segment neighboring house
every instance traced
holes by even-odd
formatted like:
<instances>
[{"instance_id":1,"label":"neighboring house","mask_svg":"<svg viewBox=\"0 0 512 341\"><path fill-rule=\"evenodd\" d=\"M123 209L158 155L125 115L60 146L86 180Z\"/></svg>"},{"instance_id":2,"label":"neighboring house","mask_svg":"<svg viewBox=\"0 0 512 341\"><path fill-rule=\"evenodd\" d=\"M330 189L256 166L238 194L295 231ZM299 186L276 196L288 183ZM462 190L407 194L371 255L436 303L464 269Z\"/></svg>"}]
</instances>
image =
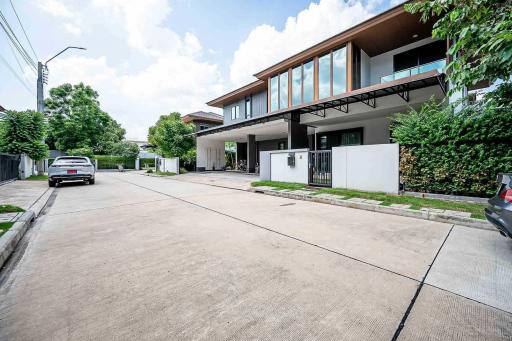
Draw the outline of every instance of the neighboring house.
<instances>
[{"instance_id":1,"label":"neighboring house","mask_svg":"<svg viewBox=\"0 0 512 341\"><path fill-rule=\"evenodd\" d=\"M211 112L198 111L193 113L188 114L182 117L183 123L192 123L196 127L196 131L199 131L222 125L224 121L222 115Z\"/></svg>"},{"instance_id":2,"label":"neighboring house","mask_svg":"<svg viewBox=\"0 0 512 341\"><path fill-rule=\"evenodd\" d=\"M197 132L197 170L221 169L224 165L224 141L234 141L237 145L237 161L246 160L248 172L255 172L262 151L303 149L329 151L336 146L390 144L390 115L405 111L410 107L417 108L432 97L439 101L445 98L448 84L445 79L444 69L447 63L447 42L433 39L431 35L433 22L421 23L420 16L408 13L399 5L290 57L255 74L257 80L207 103L211 106L224 109L224 125Z\"/></svg>"},{"instance_id":3,"label":"neighboring house","mask_svg":"<svg viewBox=\"0 0 512 341\"><path fill-rule=\"evenodd\" d=\"M159 157L161 156L157 154L149 150L149 149L153 147L148 141L140 140L126 140L127 142L131 142L136 144L138 145L140 150L139 153L138 157L142 159L145 158L154 158Z\"/></svg>"}]
</instances>

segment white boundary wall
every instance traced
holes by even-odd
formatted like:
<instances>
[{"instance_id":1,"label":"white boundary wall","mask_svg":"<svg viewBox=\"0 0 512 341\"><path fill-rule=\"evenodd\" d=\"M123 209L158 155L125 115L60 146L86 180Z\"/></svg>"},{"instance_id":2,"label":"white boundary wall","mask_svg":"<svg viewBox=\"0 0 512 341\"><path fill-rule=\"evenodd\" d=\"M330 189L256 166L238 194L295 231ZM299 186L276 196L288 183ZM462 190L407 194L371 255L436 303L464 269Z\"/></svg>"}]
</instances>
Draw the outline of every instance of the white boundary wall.
<instances>
[{"instance_id":1,"label":"white boundary wall","mask_svg":"<svg viewBox=\"0 0 512 341\"><path fill-rule=\"evenodd\" d=\"M308 149L295 149L293 150L280 150L260 152L260 180L266 180L279 181L283 182L308 183ZM293 167L288 166L288 157L289 153L295 153L295 166Z\"/></svg>"},{"instance_id":2,"label":"white boundary wall","mask_svg":"<svg viewBox=\"0 0 512 341\"><path fill-rule=\"evenodd\" d=\"M179 174L179 158L160 158L158 163L158 170L161 172L171 172L177 174Z\"/></svg>"},{"instance_id":3,"label":"white boundary wall","mask_svg":"<svg viewBox=\"0 0 512 341\"><path fill-rule=\"evenodd\" d=\"M332 150L332 187L353 189L367 191L394 193L398 193L399 189L399 144L379 144L377 145L363 145L357 146L335 147Z\"/></svg>"},{"instance_id":4,"label":"white boundary wall","mask_svg":"<svg viewBox=\"0 0 512 341\"><path fill-rule=\"evenodd\" d=\"M225 168L225 145L224 141L220 141L208 139L204 137L198 137L196 140L196 167L198 171L203 170L220 170Z\"/></svg>"}]
</instances>

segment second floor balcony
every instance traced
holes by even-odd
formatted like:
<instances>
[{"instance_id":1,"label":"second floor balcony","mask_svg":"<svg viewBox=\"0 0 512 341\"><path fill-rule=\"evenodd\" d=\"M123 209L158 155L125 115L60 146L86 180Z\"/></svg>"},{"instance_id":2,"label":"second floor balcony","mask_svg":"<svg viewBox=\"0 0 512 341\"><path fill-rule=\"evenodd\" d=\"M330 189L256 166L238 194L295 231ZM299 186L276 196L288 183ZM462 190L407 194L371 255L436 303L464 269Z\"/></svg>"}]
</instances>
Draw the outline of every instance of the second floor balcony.
<instances>
[{"instance_id":1,"label":"second floor balcony","mask_svg":"<svg viewBox=\"0 0 512 341\"><path fill-rule=\"evenodd\" d=\"M439 59L439 60L414 67L394 72L393 74L382 76L380 80L381 83L384 83L419 74L434 70L436 70L441 73L444 72L446 65L446 59Z\"/></svg>"}]
</instances>

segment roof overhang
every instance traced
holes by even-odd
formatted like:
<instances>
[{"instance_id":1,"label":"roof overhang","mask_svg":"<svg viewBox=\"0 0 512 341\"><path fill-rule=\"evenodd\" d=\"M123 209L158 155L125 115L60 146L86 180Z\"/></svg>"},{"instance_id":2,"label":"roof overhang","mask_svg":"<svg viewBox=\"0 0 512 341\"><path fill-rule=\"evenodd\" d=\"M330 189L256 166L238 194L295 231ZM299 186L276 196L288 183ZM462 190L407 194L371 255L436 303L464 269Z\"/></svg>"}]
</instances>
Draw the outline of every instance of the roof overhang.
<instances>
[{"instance_id":1,"label":"roof overhang","mask_svg":"<svg viewBox=\"0 0 512 341\"><path fill-rule=\"evenodd\" d=\"M267 89L267 85L266 81L258 80L242 87L232 91L222 96L208 102L206 104L210 106L221 108L227 104L229 104L239 99L249 95L255 93L263 91Z\"/></svg>"},{"instance_id":2,"label":"roof overhang","mask_svg":"<svg viewBox=\"0 0 512 341\"><path fill-rule=\"evenodd\" d=\"M445 94L446 88L445 75L435 70L385 83L375 85L344 93L340 95L302 105L292 107L261 116L256 117L227 125L220 126L200 131L195 134L199 137L208 135L277 120L291 120L293 114L313 114L321 116L323 111L324 118L326 109L335 109L344 112L348 112L350 104L360 102L364 103L370 107L375 107L375 99L383 96L396 95L401 97L404 101L408 102L409 92L415 90L432 86L439 85Z\"/></svg>"},{"instance_id":3,"label":"roof overhang","mask_svg":"<svg viewBox=\"0 0 512 341\"><path fill-rule=\"evenodd\" d=\"M403 3L384 12L346 30L284 60L253 75L259 79L265 79L313 58L342 45L350 41L354 43L372 57L397 48L431 36L433 24L436 19L432 19L425 23L421 22L421 15L408 13L404 9Z\"/></svg>"}]
</instances>

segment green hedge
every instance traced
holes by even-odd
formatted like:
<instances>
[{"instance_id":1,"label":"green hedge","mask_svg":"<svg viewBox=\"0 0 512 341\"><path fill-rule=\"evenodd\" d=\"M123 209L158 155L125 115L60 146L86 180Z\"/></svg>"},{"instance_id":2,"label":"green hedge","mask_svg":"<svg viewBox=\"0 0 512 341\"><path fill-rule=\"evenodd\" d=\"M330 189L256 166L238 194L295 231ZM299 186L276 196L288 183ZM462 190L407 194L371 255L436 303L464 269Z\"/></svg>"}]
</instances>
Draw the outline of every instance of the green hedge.
<instances>
[{"instance_id":1,"label":"green hedge","mask_svg":"<svg viewBox=\"0 0 512 341\"><path fill-rule=\"evenodd\" d=\"M154 168L155 166L155 158L141 158L140 161L140 166L141 168L146 167L146 165L150 168Z\"/></svg>"},{"instance_id":2,"label":"green hedge","mask_svg":"<svg viewBox=\"0 0 512 341\"><path fill-rule=\"evenodd\" d=\"M121 156L98 155L94 155L94 159L98 160L98 169L118 169L118 165L122 165L124 169L135 169L135 159L126 158Z\"/></svg>"},{"instance_id":3,"label":"green hedge","mask_svg":"<svg viewBox=\"0 0 512 341\"><path fill-rule=\"evenodd\" d=\"M392 136L401 146L400 169L402 182L405 190L436 193L491 197L497 190L496 175L501 172L512 172L512 88L508 85L503 87L493 95L474 105L469 105L456 113L452 107L432 102L424 104L421 110L398 115L392 124Z\"/></svg>"}]
</instances>

